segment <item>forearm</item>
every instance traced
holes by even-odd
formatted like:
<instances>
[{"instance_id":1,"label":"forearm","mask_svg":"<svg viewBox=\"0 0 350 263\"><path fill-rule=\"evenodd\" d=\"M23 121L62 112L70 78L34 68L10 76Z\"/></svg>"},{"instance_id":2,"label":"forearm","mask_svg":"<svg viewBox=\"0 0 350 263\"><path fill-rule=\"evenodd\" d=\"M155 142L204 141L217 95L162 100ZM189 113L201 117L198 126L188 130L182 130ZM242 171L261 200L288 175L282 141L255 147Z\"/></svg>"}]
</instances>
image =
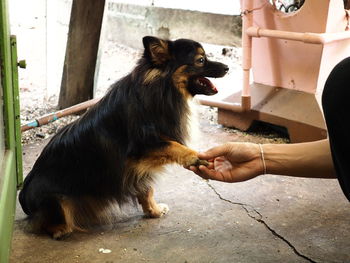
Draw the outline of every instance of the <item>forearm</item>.
<instances>
[{"instance_id":1,"label":"forearm","mask_svg":"<svg viewBox=\"0 0 350 263\"><path fill-rule=\"evenodd\" d=\"M329 141L327 139L313 142L290 144L264 144L263 147L265 162L266 160L267 173L300 177L321 178L334 178L336 177L330 150Z\"/></svg>"}]
</instances>

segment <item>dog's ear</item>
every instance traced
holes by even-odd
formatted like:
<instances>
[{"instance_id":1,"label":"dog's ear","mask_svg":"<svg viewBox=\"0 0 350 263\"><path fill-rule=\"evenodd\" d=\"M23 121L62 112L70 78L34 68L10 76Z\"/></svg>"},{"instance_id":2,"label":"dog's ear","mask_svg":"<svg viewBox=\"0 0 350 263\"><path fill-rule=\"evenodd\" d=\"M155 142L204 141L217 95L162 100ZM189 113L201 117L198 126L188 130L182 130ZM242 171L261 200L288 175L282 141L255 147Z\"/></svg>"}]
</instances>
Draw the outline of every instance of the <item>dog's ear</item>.
<instances>
[{"instance_id":1,"label":"dog's ear","mask_svg":"<svg viewBox=\"0 0 350 263\"><path fill-rule=\"evenodd\" d=\"M145 55L156 65L161 65L168 61L171 58L170 53L170 41L160 39L155 37L149 36L145 36L143 39L143 43L145 50Z\"/></svg>"}]
</instances>

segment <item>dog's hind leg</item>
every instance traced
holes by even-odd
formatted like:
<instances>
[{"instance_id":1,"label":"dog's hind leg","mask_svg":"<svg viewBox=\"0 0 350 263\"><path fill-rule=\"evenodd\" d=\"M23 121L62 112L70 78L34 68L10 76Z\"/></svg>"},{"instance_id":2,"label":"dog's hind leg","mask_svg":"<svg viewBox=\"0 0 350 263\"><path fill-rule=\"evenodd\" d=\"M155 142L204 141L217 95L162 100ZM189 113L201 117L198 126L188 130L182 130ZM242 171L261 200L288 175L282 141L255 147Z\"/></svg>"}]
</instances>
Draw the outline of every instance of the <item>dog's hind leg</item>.
<instances>
[{"instance_id":1,"label":"dog's hind leg","mask_svg":"<svg viewBox=\"0 0 350 263\"><path fill-rule=\"evenodd\" d=\"M155 200L154 199L154 191L152 187L148 187L150 188L146 191L142 193L138 194L137 198L142 207L143 210L146 216L148 216L152 218L158 218L165 214L167 214L169 210L168 206L165 204L157 204Z\"/></svg>"},{"instance_id":2,"label":"dog's hind leg","mask_svg":"<svg viewBox=\"0 0 350 263\"><path fill-rule=\"evenodd\" d=\"M55 239L59 240L64 238L70 235L75 229L80 229L75 226L74 221L74 208L73 204L69 199L63 198L50 198L45 201L41 215L42 219L41 228L49 234Z\"/></svg>"}]
</instances>

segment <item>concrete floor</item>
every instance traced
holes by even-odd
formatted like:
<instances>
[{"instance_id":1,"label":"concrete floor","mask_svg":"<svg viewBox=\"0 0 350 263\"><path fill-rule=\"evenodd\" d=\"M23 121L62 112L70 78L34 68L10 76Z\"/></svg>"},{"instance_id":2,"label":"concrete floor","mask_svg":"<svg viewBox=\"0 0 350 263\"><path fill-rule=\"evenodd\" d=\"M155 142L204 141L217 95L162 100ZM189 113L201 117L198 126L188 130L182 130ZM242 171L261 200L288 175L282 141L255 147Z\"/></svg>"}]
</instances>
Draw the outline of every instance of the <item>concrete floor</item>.
<instances>
[{"instance_id":1,"label":"concrete floor","mask_svg":"<svg viewBox=\"0 0 350 263\"><path fill-rule=\"evenodd\" d=\"M17 210L10 262L16 263L55 262L80 262L89 263L97 262L112 263L121 262L125 263L146 262L247 262L251 263L276 262L350 262L350 205L343 195L336 180L306 179L267 175L244 183L228 184L203 180L181 167L172 167L156 185L156 199L160 202L169 204L170 213L159 219L145 219L140 208L127 207L115 224L95 229L88 233L76 233L64 241L56 241L45 235L35 235L25 230L24 214L19 205ZM218 126L202 120L201 127L203 135L197 149L203 150L216 144L227 141L251 141L264 142L268 139L235 132L229 132ZM47 140L40 143L24 146L24 168L27 173ZM100 248L109 249L110 253L99 253Z\"/></svg>"}]
</instances>

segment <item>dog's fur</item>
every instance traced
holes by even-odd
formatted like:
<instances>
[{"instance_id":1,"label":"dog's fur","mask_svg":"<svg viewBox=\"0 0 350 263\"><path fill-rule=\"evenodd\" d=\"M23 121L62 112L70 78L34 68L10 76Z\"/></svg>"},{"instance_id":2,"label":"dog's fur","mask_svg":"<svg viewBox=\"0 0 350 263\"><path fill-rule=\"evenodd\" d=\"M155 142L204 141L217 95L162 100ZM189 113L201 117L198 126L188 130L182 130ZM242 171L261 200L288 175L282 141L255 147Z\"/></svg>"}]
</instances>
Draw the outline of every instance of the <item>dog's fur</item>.
<instances>
[{"instance_id":1,"label":"dog's fur","mask_svg":"<svg viewBox=\"0 0 350 263\"><path fill-rule=\"evenodd\" d=\"M108 93L94 106L89 109L81 118L62 129L54 136L44 149L26 178L19 199L24 212L42 229L57 239L67 236L75 230L83 230L87 220L97 222L104 209L114 202L122 204L131 199L138 200L146 214L151 217L159 217L168 211L167 206L155 203L151 185L154 175L164 164L175 163L185 166L205 164L204 161L199 160L195 151L184 146L185 141L188 136L188 121L189 109L188 102L197 94L213 95L217 92L215 88L206 77L223 77L229 68L225 64L208 60L201 45L191 40L181 39L175 41L163 40L153 37L144 37L143 42L145 49L142 57L132 72L112 85Z\"/></svg>"}]
</instances>

